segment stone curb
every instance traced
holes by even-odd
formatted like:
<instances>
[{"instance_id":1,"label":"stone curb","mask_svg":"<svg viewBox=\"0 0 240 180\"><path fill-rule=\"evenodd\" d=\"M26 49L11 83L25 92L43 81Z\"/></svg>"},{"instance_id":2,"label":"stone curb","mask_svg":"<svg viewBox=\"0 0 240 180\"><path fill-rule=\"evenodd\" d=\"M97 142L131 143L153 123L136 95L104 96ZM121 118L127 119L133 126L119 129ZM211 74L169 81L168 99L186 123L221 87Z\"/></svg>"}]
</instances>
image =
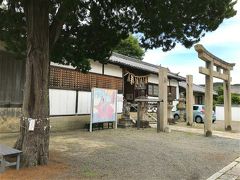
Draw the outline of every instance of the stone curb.
<instances>
[{"instance_id":1,"label":"stone curb","mask_svg":"<svg viewBox=\"0 0 240 180\"><path fill-rule=\"evenodd\" d=\"M213 136L227 138L235 139L239 140L240 138L240 133L232 133L217 131L213 131ZM190 133L202 134L202 135L204 134L203 129L190 128L186 127L171 126L171 129L174 131L191 132Z\"/></svg>"},{"instance_id":2,"label":"stone curb","mask_svg":"<svg viewBox=\"0 0 240 180\"><path fill-rule=\"evenodd\" d=\"M207 179L208 180L215 180L224 174L238 164L240 164L240 157L238 157L238 158L233 161L233 162L226 166L224 168L217 172Z\"/></svg>"}]
</instances>

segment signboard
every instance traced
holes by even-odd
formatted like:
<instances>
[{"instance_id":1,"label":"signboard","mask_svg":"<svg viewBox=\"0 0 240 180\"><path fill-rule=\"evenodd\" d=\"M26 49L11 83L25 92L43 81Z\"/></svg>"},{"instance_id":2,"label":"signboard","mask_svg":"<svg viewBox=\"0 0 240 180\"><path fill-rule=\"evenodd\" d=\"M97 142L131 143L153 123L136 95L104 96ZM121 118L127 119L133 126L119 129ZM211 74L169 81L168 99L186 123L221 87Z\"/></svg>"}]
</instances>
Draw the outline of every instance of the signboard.
<instances>
[{"instance_id":1,"label":"signboard","mask_svg":"<svg viewBox=\"0 0 240 180\"><path fill-rule=\"evenodd\" d=\"M115 122L116 127L117 127L117 90L108 89L96 88L92 88L92 92L91 97L92 101L91 106L91 114L90 131L92 131L92 123Z\"/></svg>"},{"instance_id":2,"label":"signboard","mask_svg":"<svg viewBox=\"0 0 240 180\"><path fill-rule=\"evenodd\" d=\"M36 120L31 118L28 118L29 124L29 129L27 130L31 131L34 131L35 125Z\"/></svg>"}]
</instances>

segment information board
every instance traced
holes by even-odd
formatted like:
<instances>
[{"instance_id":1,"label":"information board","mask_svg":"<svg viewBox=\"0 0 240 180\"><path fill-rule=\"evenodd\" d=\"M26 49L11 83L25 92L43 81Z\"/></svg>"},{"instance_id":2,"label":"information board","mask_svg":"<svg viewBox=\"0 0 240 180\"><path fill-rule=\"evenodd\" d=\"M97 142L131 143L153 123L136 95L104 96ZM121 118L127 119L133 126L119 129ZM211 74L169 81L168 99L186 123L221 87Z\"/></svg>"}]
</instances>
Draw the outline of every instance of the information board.
<instances>
[{"instance_id":1,"label":"information board","mask_svg":"<svg viewBox=\"0 0 240 180\"><path fill-rule=\"evenodd\" d=\"M90 132L92 129L92 123L114 122L116 122L115 124L117 124L117 121L116 123L117 117L117 90L110 89L96 88L92 88L91 101L92 101L91 106L91 113Z\"/></svg>"}]
</instances>

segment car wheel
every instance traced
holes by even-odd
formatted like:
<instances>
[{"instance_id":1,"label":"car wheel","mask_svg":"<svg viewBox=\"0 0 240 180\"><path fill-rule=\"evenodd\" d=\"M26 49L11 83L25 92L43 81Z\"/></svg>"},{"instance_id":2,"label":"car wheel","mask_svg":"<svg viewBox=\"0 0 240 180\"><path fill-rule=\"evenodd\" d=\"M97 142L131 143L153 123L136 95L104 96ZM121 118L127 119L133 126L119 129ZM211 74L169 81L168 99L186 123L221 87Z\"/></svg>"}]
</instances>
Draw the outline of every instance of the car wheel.
<instances>
[{"instance_id":1,"label":"car wheel","mask_svg":"<svg viewBox=\"0 0 240 180\"><path fill-rule=\"evenodd\" d=\"M175 121L176 120L180 119L179 115L175 114L174 117Z\"/></svg>"},{"instance_id":2,"label":"car wheel","mask_svg":"<svg viewBox=\"0 0 240 180\"><path fill-rule=\"evenodd\" d=\"M215 123L215 120L213 120L212 123Z\"/></svg>"},{"instance_id":3,"label":"car wheel","mask_svg":"<svg viewBox=\"0 0 240 180\"><path fill-rule=\"evenodd\" d=\"M195 119L195 122L200 123L204 122L203 121L201 117L199 116L198 115Z\"/></svg>"}]
</instances>

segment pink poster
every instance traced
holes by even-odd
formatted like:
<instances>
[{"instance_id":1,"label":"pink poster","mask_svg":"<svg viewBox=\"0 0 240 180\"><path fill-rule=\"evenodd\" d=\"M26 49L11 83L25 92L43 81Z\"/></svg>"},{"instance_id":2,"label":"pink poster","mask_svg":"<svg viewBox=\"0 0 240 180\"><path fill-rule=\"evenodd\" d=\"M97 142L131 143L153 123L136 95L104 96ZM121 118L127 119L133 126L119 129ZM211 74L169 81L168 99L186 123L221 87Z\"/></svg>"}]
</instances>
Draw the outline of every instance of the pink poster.
<instances>
[{"instance_id":1,"label":"pink poster","mask_svg":"<svg viewBox=\"0 0 240 180\"><path fill-rule=\"evenodd\" d=\"M97 88L93 88L92 91L92 123L105 122L111 122L116 121L116 115L117 107L116 109L117 101L117 90L107 89Z\"/></svg>"}]
</instances>

